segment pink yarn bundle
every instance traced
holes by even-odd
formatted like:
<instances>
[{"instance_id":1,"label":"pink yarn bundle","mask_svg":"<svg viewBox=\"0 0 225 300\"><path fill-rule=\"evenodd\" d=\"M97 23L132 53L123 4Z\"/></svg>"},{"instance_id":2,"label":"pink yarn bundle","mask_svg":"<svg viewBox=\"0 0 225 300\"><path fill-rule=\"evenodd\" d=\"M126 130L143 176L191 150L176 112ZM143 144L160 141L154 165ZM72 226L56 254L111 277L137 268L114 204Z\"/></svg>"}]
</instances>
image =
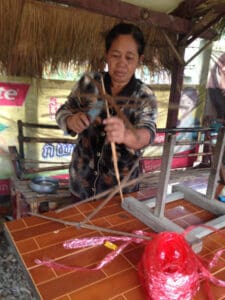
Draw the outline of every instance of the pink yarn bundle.
<instances>
[{"instance_id":1,"label":"pink yarn bundle","mask_svg":"<svg viewBox=\"0 0 225 300\"><path fill-rule=\"evenodd\" d=\"M197 257L182 235L174 232L164 232L160 233L146 245L145 250L139 265L139 276L147 294L147 299L158 300L176 300L180 299L185 300L191 300L193 296L199 288L199 265Z\"/></svg>"}]
</instances>

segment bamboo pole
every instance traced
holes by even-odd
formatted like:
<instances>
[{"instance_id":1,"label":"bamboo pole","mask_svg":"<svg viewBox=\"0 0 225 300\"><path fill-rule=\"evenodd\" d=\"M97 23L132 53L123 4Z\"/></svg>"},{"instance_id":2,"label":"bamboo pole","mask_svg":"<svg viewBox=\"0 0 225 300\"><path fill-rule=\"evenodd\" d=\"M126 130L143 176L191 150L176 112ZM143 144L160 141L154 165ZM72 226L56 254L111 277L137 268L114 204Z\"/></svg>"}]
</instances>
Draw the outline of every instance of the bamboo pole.
<instances>
[{"instance_id":1,"label":"bamboo pole","mask_svg":"<svg viewBox=\"0 0 225 300\"><path fill-rule=\"evenodd\" d=\"M118 160L116 150L116 146L114 142L111 142L111 146L113 161L115 173L117 181L119 186L119 190L121 198L122 203L124 199L121 187L120 178L119 170L118 165ZM110 117L109 108L107 100L105 100L105 103L107 115L108 119ZM104 95L106 94L105 89L104 83L103 81L103 77L101 77L102 90Z\"/></svg>"}]
</instances>

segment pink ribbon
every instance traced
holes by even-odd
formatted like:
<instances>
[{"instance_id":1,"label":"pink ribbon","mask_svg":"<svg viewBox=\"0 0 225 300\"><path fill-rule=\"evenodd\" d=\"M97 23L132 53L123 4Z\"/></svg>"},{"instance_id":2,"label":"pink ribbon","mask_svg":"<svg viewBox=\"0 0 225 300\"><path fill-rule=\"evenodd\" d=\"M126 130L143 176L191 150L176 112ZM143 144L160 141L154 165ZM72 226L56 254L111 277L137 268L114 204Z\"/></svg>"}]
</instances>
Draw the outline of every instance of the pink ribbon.
<instances>
[{"instance_id":1,"label":"pink ribbon","mask_svg":"<svg viewBox=\"0 0 225 300\"><path fill-rule=\"evenodd\" d=\"M105 257L97 266L93 268L89 268L74 266L68 266L61 264L49 259L43 260L35 259L35 263L38 264L45 265L49 267L64 269L75 270L89 270L93 271L101 269L103 267L117 257L130 243L134 242L138 244L147 242L147 240L143 238L144 239L133 237L129 237L123 236L119 237L115 236L103 236L99 237L92 237L68 240L63 243L63 247L66 249L76 249L96 246L103 245L106 241L112 242L116 242L120 241L125 242L116 248L118 249L109 252ZM151 234L141 231L134 231L133 234L140 235L152 237L156 234Z\"/></svg>"},{"instance_id":2,"label":"pink ribbon","mask_svg":"<svg viewBox=\"0 0 225 300\"><path fill-rule=\"evenodd\" d=\"M63 243L63 247L66 249L76 249L89 247L93 247L97 246L102 245L106 242L124 242L114 250L108 253L95 267L91 268L82 267L78 266L69 266L61 264L49 259L43 260L37 259L35 260L36 264L44 265L55 268L59 269L78 270L83 271L85 270L94 271L98 270L102 268L118 256L129 244L133 242L138 244L142 243L146 244L146 243L150 242L144 238L147 236L153 238L152 243L154 240L155 233L148 233L141 231L135 231L132 233L139 235L139 236L143 235L143 238L129 237L125 236L108 236L92 237L68 240ZM225 281L217 279L216 277L211 274L209 270L217 264L219 257L225 252L225 248L220 250L218 250L212 259L208 264L208 266L204 265L201 258L196 254L196 264L197 262L199 272L198 273L199 280L204 279L207 291L208 299L213 300L213 298L208 282L209 281L218 286L225 287ZM207 228L212 231L217 232L225 238L225 234L218 230L212 227L204 225L197 226L191 226L186 229L181 235L185 236L186 234L194 228L201 226ZM192 251L191 247L189 251Z\"/></svg>"}]
</instances>

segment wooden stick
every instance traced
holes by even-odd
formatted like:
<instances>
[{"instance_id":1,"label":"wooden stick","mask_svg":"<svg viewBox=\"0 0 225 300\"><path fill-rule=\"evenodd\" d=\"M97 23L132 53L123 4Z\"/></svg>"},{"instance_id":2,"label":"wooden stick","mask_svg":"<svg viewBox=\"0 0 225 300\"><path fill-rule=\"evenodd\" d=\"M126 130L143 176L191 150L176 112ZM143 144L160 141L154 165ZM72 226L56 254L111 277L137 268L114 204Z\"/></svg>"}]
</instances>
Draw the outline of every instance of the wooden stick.
<instances>
[{"instance_id":1,"label":"wooden stick","mask_svg":"<svg viewBox=\"0 0 225 300\"><path fill-rule=\"evenodd\" d=\"M101 210L112 198L118 191L118 186L117 186L110 189L91 197L73 204L57 210L54 212L58 213L69 208L77 206L80 204L86 203L94 200L99 199L107 195L108 195L107 199L106 199L89 215L82 222L83 224L87 222ZM140 159L137 159L136 163L135 163L130 171L123 179L121 183L121 187L128 187L128 186L136 184L146 177L149 177L149 175L145 173L140 175L138 178L133 179L129 181L130 176L138 163Z\"/></svg>"},{"instance_id":2,"label":"wooden stick","mask_svg":"<svg viewBox=\"0 0 225 300\"><path fill-rule=\"evenodd\" d=\"M120 186L113 188L107 198L103 201L101 203L96 209L84 219L81 223L84 224L88 222L109 202L112 198L112 197L116 195L118 191L118 189L123 189L121 188L125 186L123 185L127 185L128 179L129 181L130 176L135 168L136 164L140 161L138 159L136 163L135 163L130 171L123 179Z\"/></svg>"},{"instance_id":3,"label":"wooden stick","mask_svg":"<svg viewBox=\"0 0 225 300\"><path fill-rule=\"evenodd\" d=\"M35 160L29 159L21 159L22 162L26 164L52 164L63 165L67 165L69 164L65 162L49 161Z\"/></svg>"},{"instance_id":4,"label":"wooden stick","mask_svg":"<svg viewBox=\"0 0 225 300\"><path fill-rule=\"evenodd\" d=\"M61 170L65 170L69 169L69 163L68 165L56 166L49 167L33 168L27 168L24 170L24 174L29 174L43 172L50 171Z\"/></svg>"},{"instance_id":5,"label":"wooden stick","mask_svg":"<svg viewBox=\"0 0 225 300\"><path fill-rule=\"evenodd\" d=\"M162 32L165 38L171 49L175 55L175 56L180 63L181 65L185 65L185 61L184 60L179 53L173 43L168 36L164 30L162 30Z\"/></svg>"},{"instance_id":6,"label":"wooden stick","mask_svg":"<svg viewBox=\"0 0 225 300\"><path fill-rule=\"evenodd\" d=\"M27 214L51 221L60 223L65 225L74 226L77 228L83 228L92 230L105 232L120 235L125 236L142 239L149 240L151 240L151 237L143 235L134 234L132 233L115 230L101 227L94 225L87 224L83 224L79 222L66 221L64 220L46 216L46 215L35 213L30 212Z\"/></svg>"},{"instance_id":7,"label":"wooden stick","mask_svg":"<svg viewBox=\"0 0 225 300\"><path fill-rule=\"evenodd\" d=\"M124 199L123 197L122 188L121 190L120 176L118 166L118 160L116 151L116 147L114 142L111 142L111 146L113 161L115 173L117 181L119 186L119 190L121 198L122 203ZM105 103L107 115L108 119L110 116L109 109L107 100L105 100ZM103 94L106 94L105 89L103 78L104 77L101 77L101 81L102 85Z\"/></svg>"}]
</instances>

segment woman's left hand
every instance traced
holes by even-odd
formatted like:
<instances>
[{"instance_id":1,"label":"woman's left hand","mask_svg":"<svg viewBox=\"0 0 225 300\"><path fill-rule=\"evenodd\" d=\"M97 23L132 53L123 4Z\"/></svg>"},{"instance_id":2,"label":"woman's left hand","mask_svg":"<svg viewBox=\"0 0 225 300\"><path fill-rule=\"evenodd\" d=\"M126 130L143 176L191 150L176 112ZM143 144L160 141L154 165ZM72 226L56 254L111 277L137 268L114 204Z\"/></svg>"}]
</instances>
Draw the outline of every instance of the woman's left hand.
<instances>
[{"instance_id":1,"label":"woman's left hand","mask_svg":"<svg viewBox=\"0 0 225 300\"><path fill-rule=\"evenodd\" d=\"M108 141L111 142L115 143L120 144L124 142L126 127L125 129L124 121L117 117L109 117L103 121L103 123L105 126L105 130L107 138Z\"/></svg>"}]
</instances>

